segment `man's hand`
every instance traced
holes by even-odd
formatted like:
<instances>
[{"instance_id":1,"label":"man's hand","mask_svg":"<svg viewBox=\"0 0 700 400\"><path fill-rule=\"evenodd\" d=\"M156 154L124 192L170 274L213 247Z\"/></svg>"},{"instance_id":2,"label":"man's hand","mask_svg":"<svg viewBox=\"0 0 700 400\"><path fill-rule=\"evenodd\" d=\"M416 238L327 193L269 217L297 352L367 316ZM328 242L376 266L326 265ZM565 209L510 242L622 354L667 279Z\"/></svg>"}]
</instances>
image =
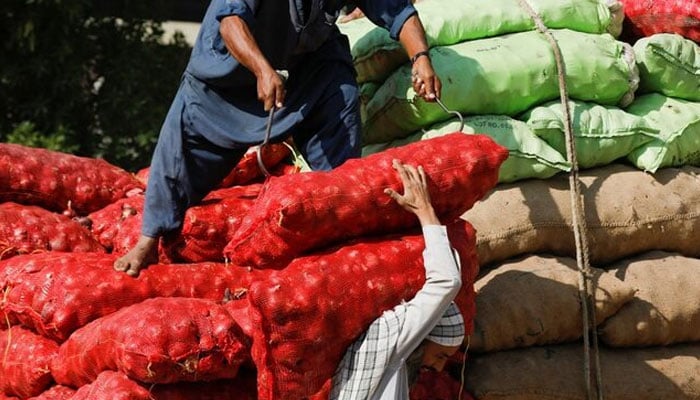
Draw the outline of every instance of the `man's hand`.
<instances>
[{"instance_id":1,"label":"man's hand","mask_svg":"<svg viewBox=\"0 0 700 400\"><path fill-rule=\"evenodd\" d=\"M412 82L413 88L417 95L428 101L434 101L441 96L441 82L432 67L432 65L428 56L421 56L416 59L412 69Z\"/></svg>"},{"instance_id":2,"label":"man's hand","mask_svg":"<svg viewBox=\"0 0 700 400\"><path fill-rule=\"evenodd\" d=\"M393 167L398 173L403 184L404 194L400 194L390 188L385 189L385 193L394 199L400 206L416 215L422 225L439 225L440 223L433 209L428 188L427 178L422 166L415 167L407 164L403 164L398 160L393 160Z\"/></svg>"},{"instance_id":3,"label":"man's hand","mask_svg":"<svg viewBox=\"0 0 700 400\"><path fill-rule=\"evenodd\" d=\"M408 56L413 60L412 71L412 82L413 88L417 95L430 102L434 101L441 96L441 83L432 66L429 55L427 54L428 46L423 26L417 14L414 14L406 20L399 34L399 39L406 51Z\"/></svg>"},{"instance_id":4,"label":"man's hand","mask_svg":"<svg viewBox=\"0 0 700 400\"><path fill-rule=\"evenodd\" d=\"M257 79L257 84L258 98L264 105L264 110L269 111L272 107L281 108L283 104L286 93L283 77L270 67L261 72Z\"/></svg>"}]
</instances>

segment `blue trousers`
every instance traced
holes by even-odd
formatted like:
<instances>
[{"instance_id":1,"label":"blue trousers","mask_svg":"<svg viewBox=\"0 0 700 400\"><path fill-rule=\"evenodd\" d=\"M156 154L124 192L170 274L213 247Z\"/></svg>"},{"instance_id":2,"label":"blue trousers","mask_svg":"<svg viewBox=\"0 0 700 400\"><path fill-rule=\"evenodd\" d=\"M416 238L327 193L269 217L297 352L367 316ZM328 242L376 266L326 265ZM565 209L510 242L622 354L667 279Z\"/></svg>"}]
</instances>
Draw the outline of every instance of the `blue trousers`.
<instances>
[{"instance_id":1,"label":"blue trousers","mask_svg":"<svg viewBox=\"0 0 700 400\"><path fill-rule=\"evenodd\" d=\"M187 120L186 104L188 79L195 79L186 74L163 124L150 167L142 227L142 234L149 237L158 237L180 230L187 209L200 201L223 180L239 161L248 149L247 143L224 147L216 144L207 138L206 132ZM310 100L297 108L297 120L284 135L274 138L277 142L291 136L302 155L313 170L329 170L340 165L347 159L359 157L361 152L361 131L359 109L359 93L353 69L343 62L331 62L314 72L314 81L320 84L296 88L293 98ZM232 132L246 126L229 126ZM246 123L238 120L237 125Z\"/></svg>"}]
</instances>

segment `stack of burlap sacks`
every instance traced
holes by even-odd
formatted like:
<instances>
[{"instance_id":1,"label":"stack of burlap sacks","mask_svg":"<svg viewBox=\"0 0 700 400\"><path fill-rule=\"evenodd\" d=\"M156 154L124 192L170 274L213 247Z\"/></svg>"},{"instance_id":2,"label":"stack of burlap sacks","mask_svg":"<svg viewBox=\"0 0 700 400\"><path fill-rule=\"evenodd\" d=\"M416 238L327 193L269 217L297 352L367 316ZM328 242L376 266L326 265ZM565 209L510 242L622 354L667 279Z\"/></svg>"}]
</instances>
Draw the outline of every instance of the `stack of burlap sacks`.
<instances>
[{"instance_id":1,"label":"stack of burlap sacks","mask_svg":"<svg viewBox=\"0 0 700 400\"><path fill-rule=\"evenodd\" d=\"M500 0L483 3L447 0L425 0L415 3L428 35L433 65L443 82L442 99L446 107L463 115L463 122L433 103L416 98L410 86L411 67L403 50L383 32L364 19L341 26L349 37L362 90L365 154L456 131L487 134L509 149L511 155L502 166L497 188L463 216L476 227L481 273L477 281L477 311L475 329L469 340L465 384L477 399L587 399L584 368L589 355L595 370L599 358L601 389L605 399L700 399L700 190L700 50L697 43L677 35L657 34L629 44L617 40L625 13L618 2L602 0ZM568 120L560 99L554 51L544 35L536 31L528 6L538 14L554 36L563 57L570 115L584 207L588 259L593 270L594 312L599 353L584 353L582 309L571 203L570 168L564 132Z\"/></svg>"},{"instance_id":2,"label":"stack of burlap sacks","mask_svg":"<svg viewBox=\"0 0 700 400\"><path fill-rule=\"evenodd\" d=\"M581 176L595 301L595 319L600 347L600 373L605 399L700 399L700 281L697 277L700 272L700 167L664 168L652 175L624 165L617 164L584 171ZM478 248L482 272L475 285L477 306L475 330L470 343L466 379L467 388L479 399L585 399L583 327L577 266L567 176L559 175L553 178L501 185L487 198L464 215L477 228Z\"/></svg>"}]
</instances>

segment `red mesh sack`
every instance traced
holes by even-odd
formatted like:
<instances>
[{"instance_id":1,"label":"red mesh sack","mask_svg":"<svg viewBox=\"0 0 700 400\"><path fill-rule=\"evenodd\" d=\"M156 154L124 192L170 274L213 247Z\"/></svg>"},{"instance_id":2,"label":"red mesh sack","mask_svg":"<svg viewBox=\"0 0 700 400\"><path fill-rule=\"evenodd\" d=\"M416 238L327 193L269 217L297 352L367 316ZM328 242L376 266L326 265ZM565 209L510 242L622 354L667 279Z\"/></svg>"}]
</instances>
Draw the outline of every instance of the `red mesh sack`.
<instances>
[{"instance_id":1,"label":"red mesh sack","mask_svg":"<svg viewBox=\"0 0 700 400\"><path fill-rule=\"evenodd\" d=\"M2 357L0 361L0 393L23 398L39 395L52 384L53 379L49 370L50 363L56 356L58 352L58 344L48 339L42 337L32 332L17 326L13 326L9 329L0 331L0 349Z\"/></svg>"},{"instance_id":2,"label":"red mesh sack","mask_svg":"<svg viewBox=\"0 0 700 400\"><path fill-rule=\"evenodd\" d=\"M213 261L224 262L223 249L232 237L243 216L251 208L261 189L261 184L251 184L244 186L237 186L213 191L198 205L189 208L186 212L181 231L174 235L163 238L160 249L160 262L165 263L200 262ZM135 246L140 236L144 201L143 196L134 196L117 202L88 216L92 223L92 231L102 245L116 254L124 254Z\"/></svg>"},{"instance_id":3,"label":"red mesh sack","mask_svg":"<svg viewBox=\"0 0 700 400\"><path fill-rule=\"evenodd\" d=\"M246 289L259 272L230 265L210 263L169 265L152 265L140 272L138 279L112 269L116 256L107 254L81 253L45 253L41 254L14 257L0 264L0 269L6 269L10 276L6 277L0 289L4 293L0 301L0 307L11 319L59 342L65 341L73 331L94 320L117 311L124 307L155 297L191 297L222 301L228 293L238 293Z\"/></svg>"},{"instance_id":4,"label":"red mesh sack","mask_svg":"<svg viewBox=\"0 0 700 400\"><path fill-rule=\"evenodd\" d=\"M222 181L219 185L219 188L226 188L238 185L244 185L264 176L264 174L261 170L258 163L256 147L251 147L244 155L240 161ZM284 143L275 143L264 146L261 152L261 158L266 168L272 174L277 176L287 170L278 168L284 159L290 156L291 151ZM145 185L147 185L149 176L150 168L145 168L137 172L136 177Z\"/></svg>"},{"instance_id":5,"label":"red mesh sack","mask_svg":"<svg viewBox=\"0 0 700 400\"><path fill-rule=\"evenodd\" d=\"M626 16L623 35L628 41L633 42L637 39L659 33L676 33L694 41L700 43L700 0L621 0Z\"/></svg>"},{"instance_id":6,"label":"red mesh sack","mask_svg":"<svg viewBox=\"0 0 700 400\"><path fill-rule=\"evenodd\" d=\"M248 288L240 288L235 292L231 293L231 299L225 299L227 300L223 306L235 321L245 335L251 339L253 336L254 329L249 313L250 303L247 297Z\"/></svg>"},{"instance_id":7,"label":"red mesh sack","mask_svg":"<svg viewBox=\"0 0 700 400\"><path fill-rule=\"evenodd\" d=\"M70 400L153 400L148 389L135 382L122 373L111 371L106 371L99 374L95 381L80 387Z\"/></svg>"},{"instance_id":8,"label":"red mesh sack","mask_svg":"<svg viewBox=\"0 0 700 400\"><path fill-rule=\"evenodd\" d=\"M279 164L270 171L271 175L276 177L293 174L300 173L301 167L297 165L282 162L284 163Z\"/></svg>"},{"instance_id":9,"label":"red mesh sack","mask_svg":"<svg viewBox=\"0 0 700 400\"><path fill-rule=\"evenodd\" d=\"M172 262L181 262L224 261L223 250L240 224L243 217L253 206L261 188L261 184L252 184L245 186L239 186L213 191L198 205L194 206L187 210L182 229L178 234L164 238L162 247L167 261Z\"/></svg>"},{"instance_id":10,"label":"red mesh sack","mask_svg":"<svg viewBox=\"0 0 700 400\"><path fill-rule=\"evenodd\" d=\"M131 173L108 163L101 159L91 159L43 149L5 143L0 145L0 202L7 201L31 205L37 205L52 211L60 212L72 210L81 216L104 207L125 196L134 189L143 190L143 185Z\"/></svg>"},{"instance_id":11,"label":"red mesh sack","mask_svg":"<svg viewBox=\"0 0 700 400\"><path fill-rule=\"evenodd\" d=\"M153 400L257 400L256 385L256 375L254 371L249 371L241 369L237 377L229 380L222 380L211 382L190 382L165 385L156 385L151 388L151 395Z\"/></svg>"},{"instance_id":12,"label":"red mesh sack","mask_svg":"<svg viewBox=\"0 0 700 400\"><path fill-rule=\"evenodd\" d=\"M145 187L147 187L150 170L149 166L145 168L143 168L136 173L135 176L143 185Z\"/></svg>"},{"instance_id":13,"label":"red mesh sack","mask_svg":"<svg viewBox=\"0 0 700 400\"><path fill-rule=\"evenodd\" d=\"M87 216L92 233L102 246L110 252L121 254L125 253L136 245L139 239L145 198L143 195L137 195L121 199L97 211L91 213Z\"/></svg>"},{"instance_id":14,"label":"red mesh sack","mask_svg":"<svg viewBox=\"0 0 700 400\"><path fill-rule=\"evenodd\" d=\"M28 400L67 400L71 399L74 395L76 391L69 387L61 385L55 385L38 395L39 396L29 398Z\"/></svg>"},{"instance_id":15,"label":"red mesh sack","mask_svg":"<svg viewBox=\"0 0 700 400\"><path fill-rule=\"evenodd\" d=\"M223 188L246 184L259 178L265 175L259 166L256 147L251 147L228 176L224 178L220 185ZM261 159L266 169L271 171L286 158L290 156L291 150L283 143L273 143L263 147L261 151Z\"/></svg>"},{"instance_id":16,"label":"red mesh sack","mask_svg":"<svg viewBox=\"0 0 700 400\"><path fill-rule=\"evenodd\" d=\"M231 317L220 304L210 300L186 298L156 298L126 307L114 313L96 320L77 330L60 346L58 356L51 365L51 371L57 383L78 387L91 382L104 370L114 370L122 372L130 378L141 382L158 383L171 383L183 381L208 381L235 377L241 364L249 360L248 341Z\"/></svg>"},{"instance_id":17,"label":"red mesh sack","mask_svg":"<svg viewBox=\"0 0 700 400\"><path fill-rule=\"evenodd\" d=\"M450 229L454 230L457 229L466 231L466 235L462 235L463 241L460 245L452 243L453 246L459 250L460 261L462 265L462 287L454 300L458 307L463 317L466 335L473 333L474 325L474 320L476 313L476 293L474 287L475 282L480 269L476 245L476 232L473 226L467 222L460 222Z\"/></svg>"},{"instance_id":18,"label":"red mesh sack","mask_svg":"<svg viewBox=\"0 0 700 400\"><path fill-rule=\"evenodd\" d=\"M469 135L455 133L394 148L359 159L352 159L332 171L303 173L270 179L250 213L246 215L231 241L224 250L225 256L235 264L256 267L281 267L306 251L356 237L398 232L417 225L417 219L383 192L388 187L401 192L401 180L391 164L394 158L413 165L422 165L428 177L433 206L441 220L447 223L459 217L496 184L500 165L508 156L507 150L485 135Z\"/></svg>"},{"instance_id":19,"label":"red mesh sack","mask_svg":"<svg viewBox=\"0 0 700 400\"><path fill-rule=\"evenodd\" d=\"M420 371L418 378L411 388L410 393L410 400L475 400L462 386L460 382L452 377L450 374L444 371L440 372L429 370Z\"/></svg>"},{"instance_id":20,"label":"red mesh sack","mask_svg":"<svg viewBox=\"0 0 700 400\"><path fill-rule=\"evenodd\" d=\"M319 392L326 381L331 378L346 349L383 311L395 307L401 300L412 298L426 280L422 256L424 241L421 234L360 241L315 255L296 259L283 270L272 270L266 279L252 283L248 295L254 331L252 355L258 370L258 396L260 400L302 399ZM477 266L466 264L461 254L474 243L474 239L465 237L468 232L463 221L450 227L451 244L459 251L464 277L471 276Z\"/></svg>"},{"instance_id":21,"label":"red mesh sack","mask_svg":"<svg viewBox=\"0 0 700 400\"><path fill-rule=\"evenodd\" d=\"M22 205L11 202L0 203L0 256L0 260L21 254L26 254L45 251L80 252L104 252L104 248L99 244L90 231L78 222L60 214L55 213L39 207Z\"/></svg>"}]
</instances>

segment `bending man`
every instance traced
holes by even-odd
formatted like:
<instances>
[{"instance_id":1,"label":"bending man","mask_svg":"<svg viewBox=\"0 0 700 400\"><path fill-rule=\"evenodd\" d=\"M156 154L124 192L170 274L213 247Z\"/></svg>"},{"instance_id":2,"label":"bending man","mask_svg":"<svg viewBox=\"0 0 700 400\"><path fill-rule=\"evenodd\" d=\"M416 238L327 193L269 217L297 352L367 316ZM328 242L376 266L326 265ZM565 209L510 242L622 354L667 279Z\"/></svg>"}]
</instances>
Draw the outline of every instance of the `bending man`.
<instances>
[{"instance_id":1,"label":"bending man","mask_svg":"<svg viewBox=\"0 0 700 400\"><path fill-rule=\"evenodd\" d=\"M404 188L403 196L388 188L387 193L406 209L414 213L420 221L425 239L426 247L423 255L426 273L426 280L424 285L411 300L385 312L369 326L368 330L349 347L340 363L332 382L330 399L355 400L409 400L409 387L416 379L421 368L441 371L448 360L462 345L465 333L463 318L453 301L462 285L460 267L448 240L445 226L440 225L430 201L425 174L421 167L416 168L395 161L394 166L402 180Z\"/></svg>"},{"instance_id":2,"label":"bending man","mask_svg":"<svg viewBox=\"0 0 700 400\"><path fill-rule=\"evenodd\" d=\"M211 0L181 83L161 130L150 168L141 235L136 246L115 262L114 268L135 277L144 266L157 261L158 238L180 230L187 209L200 201L230 172L250 146L257 145L265 141L270 111L274 111L269 138L272 143L291 137L313 170L329 170L360 154L360 124L358 90L347 38L339 32L335 22L346 1L308 0L288 0L284 3L259 0ZM359 5L367 16L378 25L388 29L392 38L400 40L413 62L413 86L417 94L429 101L440 96L440 82L431 66L423 27L410 0L363 0ZM280 69L289 72L287 81L279 74Z\"/></svg>"}]
</instances>

